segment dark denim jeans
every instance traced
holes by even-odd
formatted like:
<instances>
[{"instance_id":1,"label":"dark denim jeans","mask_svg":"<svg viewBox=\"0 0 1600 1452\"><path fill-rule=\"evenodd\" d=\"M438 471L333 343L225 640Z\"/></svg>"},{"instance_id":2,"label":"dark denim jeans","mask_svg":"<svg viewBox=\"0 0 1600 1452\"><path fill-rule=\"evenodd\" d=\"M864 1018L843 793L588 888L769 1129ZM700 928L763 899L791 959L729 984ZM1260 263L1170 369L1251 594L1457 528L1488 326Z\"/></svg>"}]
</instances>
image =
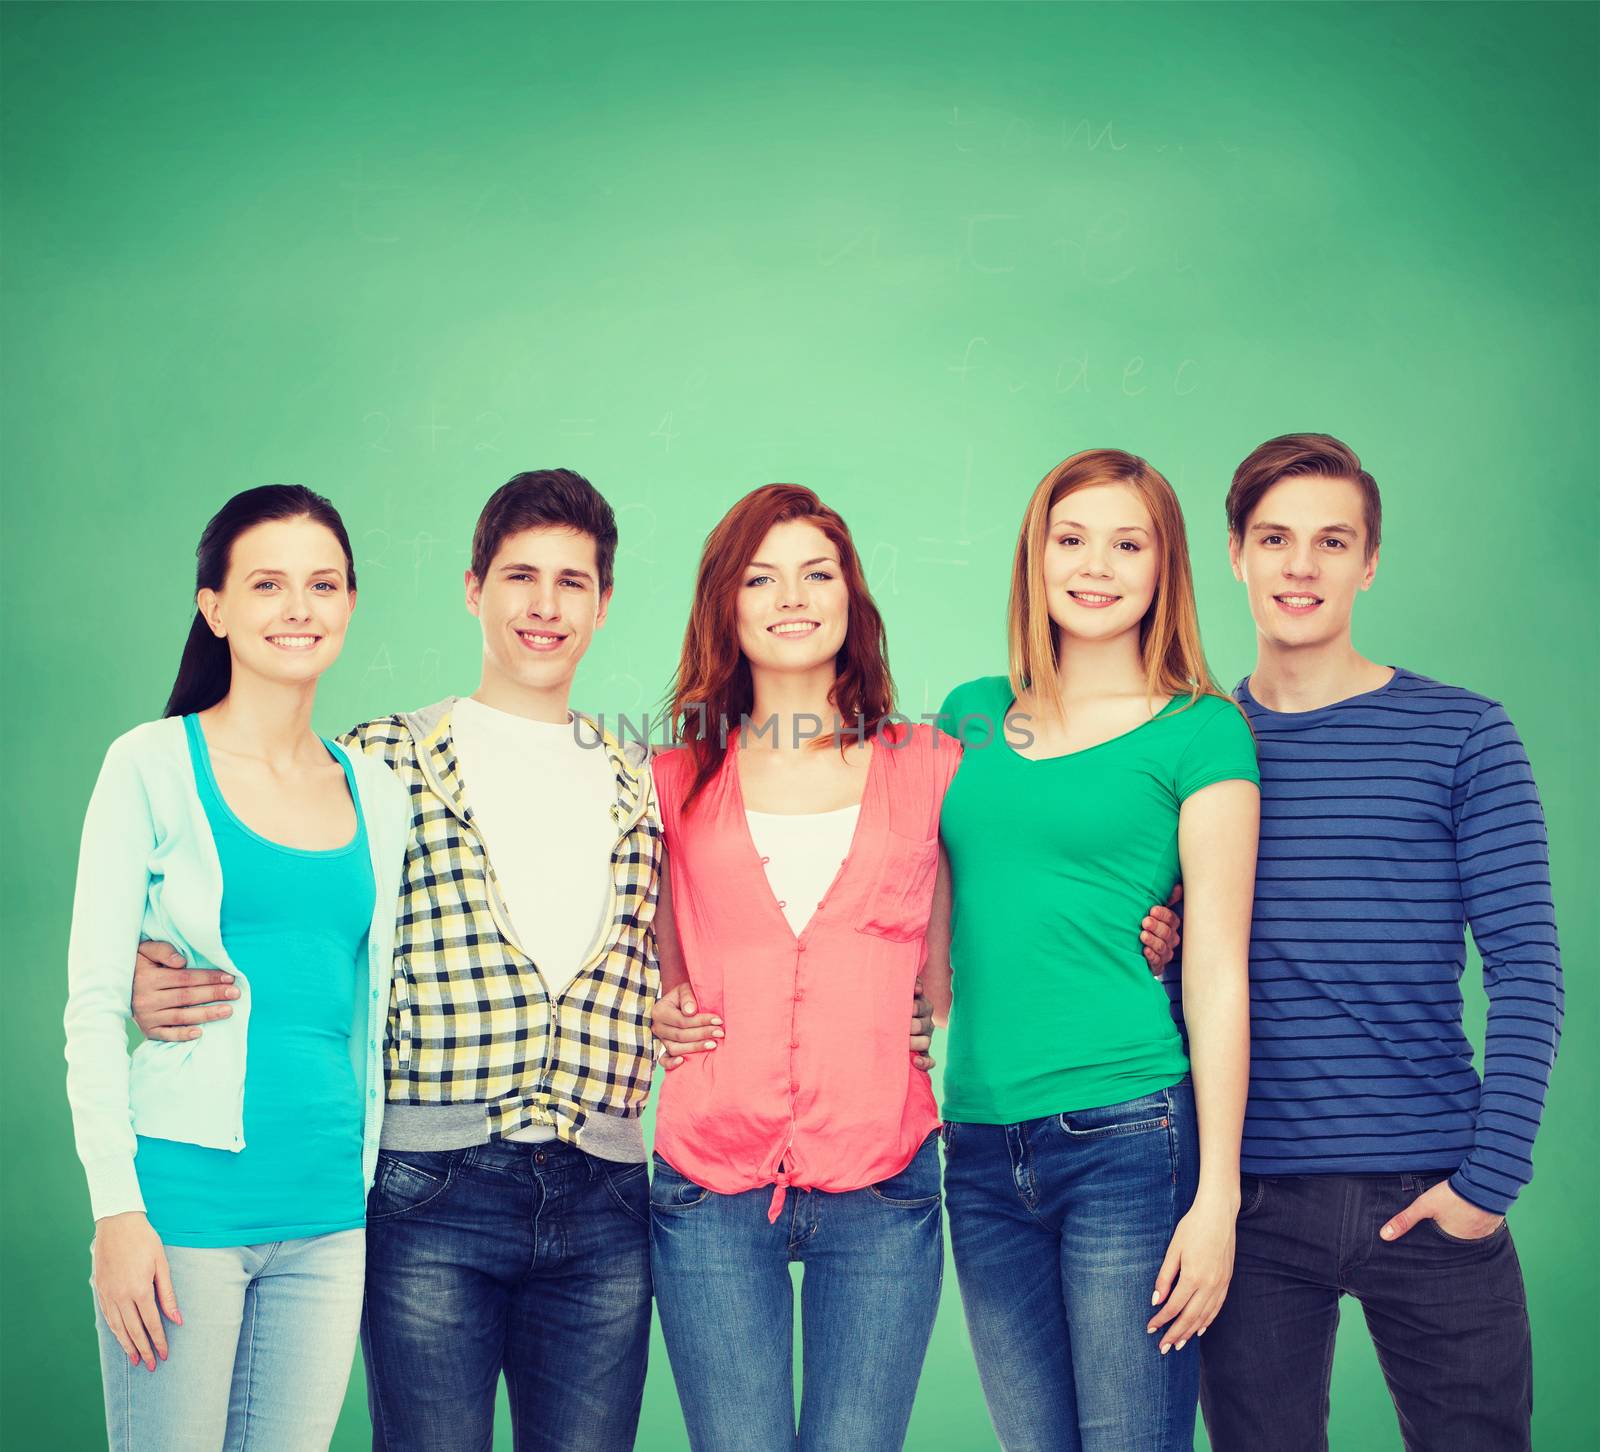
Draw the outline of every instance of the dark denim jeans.
<instances>
[{"instance_id":1,"label":"dark denim jeans","mask_svg":"<svg viewBox=\"0 0 1600 1452\"><path fill-rule=\"evenodd\" d=\"M646 1166L605 1161L555 1141L532 1144L499 1141L455 1152L382 1152L369 1204L366 1298L362 1327L374 1452L479 1452L491 1448L496 1389L502 1369L508 1385L516 1452L629 1452L634 1443L645 1377L651 1310Z\"/></svg>"},{"instance_id":2,"label":"dark denim jeans","mask_svg":"<svg viewBox=\"0 0 1600 1452\"><path fill-rule=\"evenodd\" d=\"M1448 1173L1243 1177L1235 1269L1228 1300L1202 1342L1202 1393L1206 1425L1215 1452L1326 1452L1330 1381L1342 1294L1360 1301L1397 1411L1407 1452L1521 1452L1529 1447L1532 1393L1530 1336L1521 1271L1507 1226L1480 1240L1451 1239L1433 1221L1423 1221L1395 1243L1379 1240L1378 1231L1389 1218Z\"/></svg>"},{"instance_id":3,"label":"dark denim jeans","mask_svg":"<svg viewBox=\"0 0 1600 1452\"><path fill-rule=\"evenodd\" d=\"M902 1447L941 1289L943 1250L937 1136L930 1136L905 1171L870 1188L848 1193L790 1190L778 1221L768 1223L771 1187L726 1196L705 1190L657 1157L651 1194L652 1258L660 1319L693 1452L895 1452ZM794 1402L792 1261L802 1263L803 1386L797 1439Z\"/></svg>"},{"instance_id":4,"label":"dark denim jeans","mask_svg":"<svg viewBox=\"0 0 1600 1452\"><path fill-rule=\"evenodd\" d=\"M1197 1343L1161 1356L1158 1337L1146 1333L1154 1286L1173 1231L1195 1197L1198 1172L1198 1140L1192 1092L1187 1081L1125 1103L1005 1125L947 1124L945 1188L952 1243L964 1309L991 1420L1005 1452L1178 1452L1192 1447L1199 1374Z\"/></svg>"}]
</instances>

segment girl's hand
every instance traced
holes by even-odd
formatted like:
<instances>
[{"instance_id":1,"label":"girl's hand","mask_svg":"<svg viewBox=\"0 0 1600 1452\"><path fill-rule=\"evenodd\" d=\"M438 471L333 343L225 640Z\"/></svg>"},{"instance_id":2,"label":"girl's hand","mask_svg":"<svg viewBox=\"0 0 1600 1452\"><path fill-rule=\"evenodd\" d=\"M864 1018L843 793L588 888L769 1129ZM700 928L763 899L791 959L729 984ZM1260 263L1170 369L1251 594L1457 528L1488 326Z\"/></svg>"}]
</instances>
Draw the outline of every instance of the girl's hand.
<instances>
[{"instance_id":1,"label":"girl's hand","mask_svg":"<svg viewBox=\"0 0 1600 1452\"><path fill-rule=\"evenodd\" d=\"M697 1014L692 986L686 981L667 991L654 1005L652 1011L652 1029L662 1056L661 1063L669 1071L679 1066L686 1054L713 1050L724 1036L720 1018L710 1014Z\"/></svg>"},{"instance_id":2,"label":"girl's hand","mask_svg":"<svg viewBox=\"0 0 1600 1452\"><path fill-rule=\"evenodd\" d=\"M1191 1336L1204 1334L1223 1305L1232 1273L1235 1247L1235 1223L1238 1211L1237 1193L1230 1205L1221 1197L1206 1198L1202 1193L1176 1227L1157 1279L1151 1304L1160 1306L1146 1327L1151 1334L1163 1328L1160 1353L1183 1348Z\"/></svg>"},{"instance_id":3,"label":"girl's hand","mask_svg":"<svg viewBox=\"0 0 1600 1452\"><path fill-rule=\"evenodd\" d=\"M93 1285L104 1319L133 1365L142 1362L153 1373L157 1358L167 1360L168 1348L162 1317L182 1326L167 1260L162 1243L143 1212L126 1212L97 1220L93 1251Z\"/></svg>"}]
</instances>

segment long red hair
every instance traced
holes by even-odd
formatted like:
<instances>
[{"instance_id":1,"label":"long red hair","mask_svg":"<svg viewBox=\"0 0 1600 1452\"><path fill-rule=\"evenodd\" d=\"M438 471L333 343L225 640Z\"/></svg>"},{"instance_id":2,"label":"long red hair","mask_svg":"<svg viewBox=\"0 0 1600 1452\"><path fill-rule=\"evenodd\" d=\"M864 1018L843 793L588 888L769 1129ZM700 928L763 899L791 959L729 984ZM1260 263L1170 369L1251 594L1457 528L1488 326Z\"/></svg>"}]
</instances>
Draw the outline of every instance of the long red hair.
<instances>
[{"instance_id":1,"label":"long red hair","mask_svg":"<svg viewBox=\"0 0 1600 1452\"><path fill-rule=\"evenodd\" d=\"M776 483L756 488L739 500L708 535L700 558L694 594L679 662L667 696L672 739L690 750L696 771L684 800L687 809L719 769L727 745L753 706L753 683L749 664L738 644L737 598L750 562L768 532L777 525L798 520L815 525L836 548L849 599L846 637L835 659L836 677L829 700L837 717L850 726L838 743L875 735L894 708L894 693L883 621L868 588L850 532L840 514L823 504L814 492L799 485ZM830 731L810 744L823 748L836 738Z\"/></svg>"}]
</instances>

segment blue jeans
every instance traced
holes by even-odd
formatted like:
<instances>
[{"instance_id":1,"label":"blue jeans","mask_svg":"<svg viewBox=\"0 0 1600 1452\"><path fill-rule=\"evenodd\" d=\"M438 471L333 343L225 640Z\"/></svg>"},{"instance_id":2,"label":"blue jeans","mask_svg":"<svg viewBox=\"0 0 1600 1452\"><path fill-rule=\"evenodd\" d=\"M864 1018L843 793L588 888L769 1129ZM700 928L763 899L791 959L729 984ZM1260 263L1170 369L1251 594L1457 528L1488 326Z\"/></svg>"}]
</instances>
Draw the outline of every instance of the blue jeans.
<instances>
[{"instance_id":1,"label":"blue jeans","mask_svg":"<svg viewBox=\"0 0 1600 1452\"><path fill-rule=\"evenodd\" d=\"M169 1357L152 1372L130 1362L96 1308L110 1452L318 1452L329 1444L350 1380L362 1295L363 1231L352 1230L248 1246L217 1248L165 1247L182 1325L167 1323Z\"/></svg>"},{"instance_id":2,"label":"blue jeans","mask_svg":"<svg viewBox=\"0 0 1600 1452\"><path fill-rule=\"evenodd\" d=\"M496 1390L502 1370L507 1380L516 1452L630 1452L636 1432L646 1368L651 1307L646 1166L601 1160L555 1140L531 1144L503 1141L443 1152L383 1151L369 1200L367 1288L362 1327L374 1452L487 1452L492 1443Z\"/></svg>"},{"instance_id":3,"label":"blue jeans","mask_svg":"<svg viewBox=\"0 0 1600 1452\"><path fill-rule=\"evenodd\" d=\"M1188 1078L1169 1088L1124 1103L1005 1125L947 1124L945 1188L954 1257L964 1309L991 1420L1005 1452L1180 1452L1192 1448L1199 1386L1199 1344L1159 1355L1159 1338L1146 1333L1154 1287L1172 1232L1196 1195L1199 1138Z\"/></svg>"},{"instance_id":4,"label":"blue jeans","mask_svg":"<svg viewBox=\"0 0 1600 1452\"><path fill-rule=\"evenodd\" d=\"M903 1446L917 1383L934 1322L942 1278L943 1247L936 1136L930 1135L905 1171L870 1188L843 1193L791 1190L777 1223L768 1223L771 1186L735 1195L710 1193L656 1157L650 1207L653 1274L661 1323L693 1452L894 1452ZM804 1265L802 1288L803 1383L798 1438L795 1425L791 1261Z\"/></svg>"}]
</instances>

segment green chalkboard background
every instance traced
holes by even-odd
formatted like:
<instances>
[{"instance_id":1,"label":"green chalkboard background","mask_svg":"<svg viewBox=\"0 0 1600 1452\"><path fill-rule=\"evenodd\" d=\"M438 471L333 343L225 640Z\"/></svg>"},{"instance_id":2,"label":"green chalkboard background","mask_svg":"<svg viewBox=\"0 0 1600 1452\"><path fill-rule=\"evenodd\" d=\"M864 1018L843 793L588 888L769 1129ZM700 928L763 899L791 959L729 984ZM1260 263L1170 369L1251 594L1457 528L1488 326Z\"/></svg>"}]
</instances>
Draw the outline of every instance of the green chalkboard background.
<instances>
[{"instance_id":1,"label":"green chalkboard background","mask_svg":"<svg viewBox=\"0 0 1600 1452\"><path fill-rule=\"evenodd\" d=\"M1353 442L1386 491L1384 565L1357 629L1366 652L1500 697L1523 730L1545 797L1571 981L1568 1026L1530 1187L1512 1216L1533 1307L1541 1452L1595 1445L1596 759L1597 15L1595 5L683 6L6 4L3 10L3 355L5 820L3 1440L11 1447L103 1445L86 1254L92 1230L62 1089L63 961L78 824L105 744L161 708L190 613L192 550L203 520L233 490L268 481L303 481L333 496L358 542L362 609L318 707L324 729L474 685L477 632L459 597L470 525L487 492L521 467L567 464L588 474L618 507L623 539L613 613L579 678L580 705L633 712L656 699L674 657L699 541L746 488L777 478L813 485L852 522L886 615L903 706L931 710L954 681L1001 667L1007 556L1030 487L1066 453L1105 443L1144 453L1171 477L1186 505L1210 656L1230 684L1250 666L1254 637L1223 552L1222 494L1234 463L1261 438L1290 429L1329 430ZM951 1277L911 1430L919 1450L992 1447ZM1338 1348L1332 1444L1343 1452L1399 1448L1393 1413L1353 1304ZM656 1346L640 1447L668 1452L685 1444L665 1358ZM363 1447L368 1430L358 1373L335 1446ZM1470 1023L1482 1029L1475 965L1467 982Z\"/></svg>"}]
</instances>

